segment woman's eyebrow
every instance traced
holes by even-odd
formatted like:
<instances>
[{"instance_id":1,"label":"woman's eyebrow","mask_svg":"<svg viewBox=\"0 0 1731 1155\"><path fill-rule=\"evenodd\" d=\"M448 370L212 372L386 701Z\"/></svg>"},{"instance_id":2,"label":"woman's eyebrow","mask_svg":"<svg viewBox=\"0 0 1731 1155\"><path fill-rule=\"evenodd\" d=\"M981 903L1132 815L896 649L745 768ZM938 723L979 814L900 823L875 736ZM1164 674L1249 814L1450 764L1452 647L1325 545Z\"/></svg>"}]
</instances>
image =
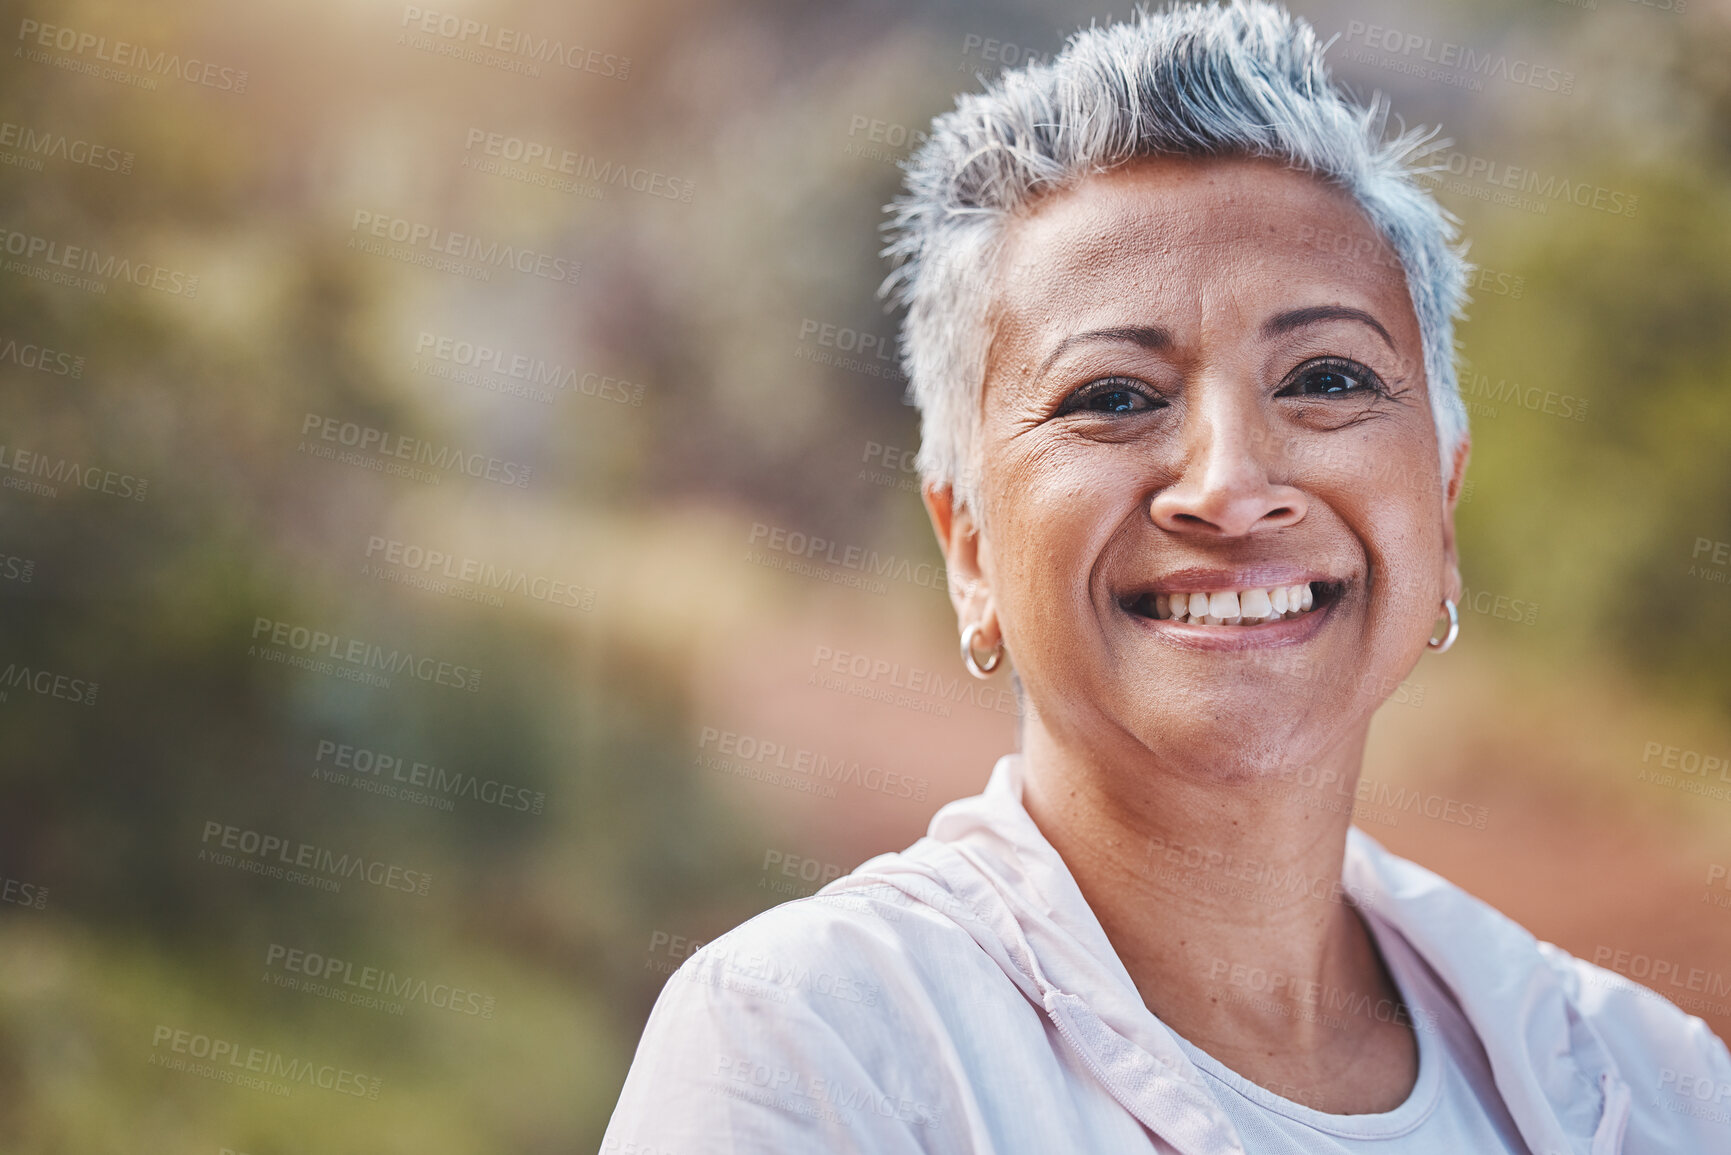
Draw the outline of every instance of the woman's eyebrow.
<instances>
[{"instance_id":1,"label":"woman's eyebrow","mask_svg":"<svg viewBox=\"0 0 1731 1155\"><path fill-rule=\"evenodd\" d=\"M1091 341L1117 341L1133 343L1146 349L1155 350L1166 348L1173 344L1170 331L1158 326L1133 326L1086 331L1070 335L1061 341L1041 366L1034 379L1042 378L1058 357L1075 345Z\"/></svg>"},{"instance_id":2,"label":"woman's eyebrow","mask_svg":"<svg viewBox=\"0 0 1731 1155\"><path fill-rule=\"evenodd\" d=\"M1350 320L1360 322L1374 329L1391 349L1395 348L1394 341L1384 326L1370 313L1349 306L1329 305L1319 305L1295 309L1280 313L1266 321L1262 327L1262 336L1267 337L1277 336L1306 325L1329 320Z\"/></svg>"}]
</instances>

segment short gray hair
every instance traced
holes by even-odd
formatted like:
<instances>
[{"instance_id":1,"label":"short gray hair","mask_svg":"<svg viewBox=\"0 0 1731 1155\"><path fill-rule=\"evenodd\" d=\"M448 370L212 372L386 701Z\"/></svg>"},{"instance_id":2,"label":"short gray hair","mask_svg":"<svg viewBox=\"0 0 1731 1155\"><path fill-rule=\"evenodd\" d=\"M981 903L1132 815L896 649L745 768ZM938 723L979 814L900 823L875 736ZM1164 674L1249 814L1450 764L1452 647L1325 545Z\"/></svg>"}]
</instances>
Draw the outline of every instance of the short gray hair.
<instances>
[{"instance_id":1,"label":"short gray hair","mask_svg":"<svg viewBox=\"0 0 1731 1155\"><path fill-rule=\"evenodd\" d=\"M1385 138L1389 106L1379 95L1360 107L1332 83L1313 28L1272 2L1235 0L1225 4L1176 6L1151 14L1143 8L1128 22L1078 31L1055 59L1004 73L983 92L958 95L955 108L936 117L927 143L906 163L905 191L889 206L884 253L894 264L878 293L892 304L906 306L900 354L910 397L921 411L921 443L916 461L923 479L944 483L977 510L975 446L989 341L989 311L996 258L1009 215L1037 197L1143 156L1236 156L1272 158L1344 188L1392 248L1405 274L1420 333L1445 485L1468 423L1455 372L1453 321L1462 314L1470 268L1457 241L1458 223L1416 179L1441 143L1432 132L1413 130Z\"/></svg>"}]
</instances>

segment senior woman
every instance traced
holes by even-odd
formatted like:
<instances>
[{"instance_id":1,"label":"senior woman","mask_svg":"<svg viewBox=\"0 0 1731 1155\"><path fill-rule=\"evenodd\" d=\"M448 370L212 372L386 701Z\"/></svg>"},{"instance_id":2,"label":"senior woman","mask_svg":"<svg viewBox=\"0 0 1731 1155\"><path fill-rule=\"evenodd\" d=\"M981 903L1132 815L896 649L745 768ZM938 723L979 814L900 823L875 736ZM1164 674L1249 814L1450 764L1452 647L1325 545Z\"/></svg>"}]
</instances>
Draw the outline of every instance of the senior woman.
<instances>
[{"instance_id":1,"label":"senior woman","mask_svg":"<svg viewBox=\"0 0 1731 1155\"><path fill-rule=\"evenodd\" d=\"M1177 9L1079 33L1053 62L1009 74L938 119L894 209L890 293L907 306L904 355L921 412L923 496L948 564L967 666L982 676L1007 656L1024 702L1019 751L999 759L983 794L946 805L908 850L876 857L813 897L769 910L700 949L668 982L653 1011L602 1147L614 1152L1280 1153L1383 1152L1561 1155L1731 1152L1731 1057L1702 1022L1631 982L1566 955L1431 873L1383 850L1307 784L1350 798L1374 710L1424 654L1454 641L1459 584L1453 516L1469 451L1450 332L1467 276L1449 218L1412 179L1419 138L1384 139L1382 109L1355 107L1330 84L1312 30L1266 3Z\"/></svg>"}]
</instances>

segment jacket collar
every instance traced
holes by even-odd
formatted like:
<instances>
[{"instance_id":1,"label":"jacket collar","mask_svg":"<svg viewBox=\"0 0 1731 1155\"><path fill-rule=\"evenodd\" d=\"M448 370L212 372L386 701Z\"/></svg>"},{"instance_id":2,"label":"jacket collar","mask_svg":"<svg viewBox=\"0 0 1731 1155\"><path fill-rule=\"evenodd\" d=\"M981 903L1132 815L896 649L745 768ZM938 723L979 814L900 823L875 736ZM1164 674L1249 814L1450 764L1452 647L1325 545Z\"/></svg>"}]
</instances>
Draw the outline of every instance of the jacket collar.
<instances>
[{"instance_id":1,"label":"jacket collar","mask_svg":"<svg viewBox=\"0 0 1731 1155\"><path fill-rule=\"evenodd\" d=\"M924 837L904 854L879 856L830 889L885 882L942 911L966 929L1031 1000L1037 1002L1111 1095L1181 1155L1243 1155L1237 1132L1172 1032L1150 1012L1062 859L1022 806L1022 755L1009 753L998 760L983 793L941 807ZM1401 933L1450 988L1484 1045L1505 1104L1534 1155L1616 1155L1630 1097L1608 1052L1526 930L1429 871L1391 854L1355 827L1349 833L1343 881L1355 892L1370 894L1364 913Z\"/></svg>"},{"instance_id":2,"label":"jacket collar","mask_svg":"<svg viewBox=\"0 0 1731 1155\"><path fill-rule=\"evenodd\" d=\"M1447 985L1484 1046L1499 1093L1533 1152L1609 1155L1619 1150L1631 1096L1609 1051L1531 935L1514 921L1423 867L1388 852L1356 826L1349 830L1343 882L1375 895L1374 909L1365 913L1398 931Z\"/></svg>"}]
</instances>

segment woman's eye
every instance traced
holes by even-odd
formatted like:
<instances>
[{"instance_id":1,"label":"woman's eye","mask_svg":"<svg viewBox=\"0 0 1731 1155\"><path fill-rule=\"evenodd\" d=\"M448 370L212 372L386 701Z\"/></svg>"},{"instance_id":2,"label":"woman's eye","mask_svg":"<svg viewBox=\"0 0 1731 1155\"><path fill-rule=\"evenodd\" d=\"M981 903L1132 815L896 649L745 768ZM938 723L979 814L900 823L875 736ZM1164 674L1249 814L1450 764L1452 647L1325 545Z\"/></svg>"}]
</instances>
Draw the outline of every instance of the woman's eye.
<instances>
[{"instance_id":1,"label":"woman's eye","mask_svg":"<svg viewBox=\"0 0 1731 1155\"><path fill-rule=\"evenodd\" d=\"M1346 362L1321 362L1301 368L1288 385L1280 391L1279 396L1326 396L1357 392L1382 392L1381 383L1374 373L1364 366Z\"/></svg>"},{"instance_id":2,"label":"woman's eye","mask_svg":"<svg viewBox=\"0 0 1731 1155\"><path fill-rule=\"evenodd\" d=\"M1127 382L1103 381L1076 394L1066 407L1066 411L1080 411L1120 414L1148 410L1162 406L1164 402L1157 402L1143 390Z\"/></svg>"},{"instance_id":3,"label":"woman's eye","mask_svg":"<svg viewBox=\"0 0 1731 1155\"><path fill-rule=\"evenodd\" d=\"M1139 403L1145 403L1146 399L1139 394L1127 389L1114 389L1093 394L1085 403L1086 408L1097 411L1118 412L1129 412L1138 407Z\"/></svg>"}]
</instances>

